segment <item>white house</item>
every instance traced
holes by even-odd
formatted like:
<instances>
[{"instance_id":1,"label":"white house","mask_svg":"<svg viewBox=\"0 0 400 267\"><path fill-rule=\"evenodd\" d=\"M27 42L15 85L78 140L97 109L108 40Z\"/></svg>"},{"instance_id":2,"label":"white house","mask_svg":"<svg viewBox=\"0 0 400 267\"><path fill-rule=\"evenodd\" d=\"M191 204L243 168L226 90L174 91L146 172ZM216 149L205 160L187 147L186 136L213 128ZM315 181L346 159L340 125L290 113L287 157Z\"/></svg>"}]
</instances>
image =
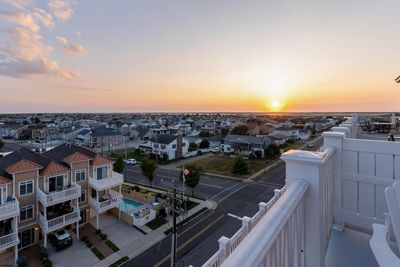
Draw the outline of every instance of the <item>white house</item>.
<instances>
[{"instance_id":1,"label":"white house","mask_svg":"<svg viewBox=\"0 0 400 267\"><path fill-rule=\"evenodd\" d=\"M288 127L283 126L274 129L272 135L276 136L277 135L281 135L285 136L289 139L299 139L299 129Z\"/></svg>"},{"instance_id":2,"label":"white house","mask_svg":"<svg viewBox=\"0 0 400 267\"><path fill-rule=\"evenodd\" d=\"M311 134L309 129L307 128L301 128L303 129L299 129L299 138L302 140L307 140L309 139Z\"/></svg>"},{"instance_id":3,"label":"white house","mask_svg":"<svg viewBox=\"0 0 400 267\"><path fill-rule=\"evenodd\" d=\"M161 134L154 137L149 140L149 145L152 149L152 154L156 154L161 156L166 155L168 156L168 160L173 160L177 158L181 158L184 155L188 153L189 141L179 135L177 136L169 134Z\"/></svg>"}]
</instances>

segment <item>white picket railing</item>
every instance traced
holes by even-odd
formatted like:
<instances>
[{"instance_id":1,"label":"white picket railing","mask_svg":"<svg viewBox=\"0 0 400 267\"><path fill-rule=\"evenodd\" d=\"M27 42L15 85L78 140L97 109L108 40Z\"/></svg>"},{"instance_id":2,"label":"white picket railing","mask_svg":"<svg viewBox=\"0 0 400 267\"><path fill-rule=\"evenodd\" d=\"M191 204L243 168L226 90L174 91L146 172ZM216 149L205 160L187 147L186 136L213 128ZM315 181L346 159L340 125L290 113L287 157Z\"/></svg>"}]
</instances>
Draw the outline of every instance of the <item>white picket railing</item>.
<instances>
[{"instance_id":1,"label":"white picket railing","mask_svg":"<svg viewBox=\"0 0 400 267\"><path fill-rule=\"evenodd\" d=\"M17 198L12 198L11 200L4 202L0 205L0 220L3 220L9 218L14 217L19 215L19 202Z\"/></svg>"},{"instance_id":2,"label":"white picket railing","mask_svg":"<svg viewBox=\"0 0 400 267\"><path fill-rule=\"evenodd\" d=\"M221 237L219 241L220 248L207 262L202 265L204 267L217 267L221 265L225 258L229 256L239 245L248 234L257 224L265 215L268 211L279 198L285 192L286 188L285 187L280 190L275 190L274 196L266 203L263 202L259 203L259 210L252 218L244 217L242 220L242 226L231 238Z\"/></svg>"},{"instance_id":3,"label":"white picket railing","mask_svg":"<svg viewBox=\"0 0 400 267\"><path fill-rule=\"evenodd\" d=\"M299 266L303 266L303 260L304 212L304 197L310 183L303 179L298 179L285 189L287 190L280 196L261 220L241 243L237 249L232 252L222 264L221 266L237 267L246 266L290 266L294 267ZM213 267L219 265L209 265Z\"/></svg>"},{"instance_id":4,"label":"white picket railing","mask_svg":"<svg viewBox=\"0 0 400 267\"><path fill-rule=\"evenodd\" d=\"M78 198L81 196L81 186L77 184L71 184L71 186L67 187L60 191L48 193L43 192L40 188L38 188L37 193L37 197L40 202L45 206L50 206L59 203L67 201Z\"/></svg>"},{"instance_id":5,"label":"white picket railing","mask_svg":"<svg viewBox=\"0 0 400 267\"><path fill-rule=\"evenodd\" d=\"M110 197L108 200L100 202L93 198L89 198L89 204L92 208L96 210L96 212L101 213L115 207L118 207L121 203L122 205L123 198L122 194L114 190L110 189L109 192Z\"/></svg>"},{"instance_id":6,"label":"white picket railing","mask_svg":"<svg viewBox=\"0 0 400 267\"><path fill-rule=\"evenodd\" d=\"M46 233L54 231L58 229L79 221L81 220L80 214L80 210L78 208L74 207L72 212L58 217L53 219L47 220L45 218L43 214L39 212L38 219L39 219L39 223L42 228Z\"/></svg>"},{"instance_id":7,"label":"white picket railing","mask_svg":"<svg viewBox=\"0 0 400 267\"><path fill-rule=\"evenodd\" d=\"M104 178L99 180L93 177L89 177L89 185L97 191L101 191L107 189L118 186L122 184L124 180L123 177L123 175L119 173L113 171L111 177Z\"/></svg>"},{"instance_id":8,"label":"white picket railing","mask_svg":"<svg viewBox=\"0 0 400 267\"><path fill-rule=\"evenodd\" d=\"M0 250L4 249L13 245L14 245L18 244L19 240L18 237L18 233L16 232L14 232L7 235L3 236L0 237Z\"/></svg>"}]
</instances>

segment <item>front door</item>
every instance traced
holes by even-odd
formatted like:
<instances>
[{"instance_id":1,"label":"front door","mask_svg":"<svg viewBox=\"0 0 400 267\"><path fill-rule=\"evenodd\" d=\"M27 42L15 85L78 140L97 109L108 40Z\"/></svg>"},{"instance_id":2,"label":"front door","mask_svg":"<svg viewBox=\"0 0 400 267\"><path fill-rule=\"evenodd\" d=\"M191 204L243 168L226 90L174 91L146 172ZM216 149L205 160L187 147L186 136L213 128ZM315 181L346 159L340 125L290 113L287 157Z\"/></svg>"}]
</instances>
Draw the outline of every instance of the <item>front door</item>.
<instances>
[{"instance_id":1,"label":"front door","mask_svg":"<svg viewBox=\"0 0 400 267\"><path fill-rule=\"evenodd\" d=\"M23 248L28 246L34 243L34 228L32 228L23 231L19 233L19 237L20 241L19 248Z\"/></svg>"}]
</instances>

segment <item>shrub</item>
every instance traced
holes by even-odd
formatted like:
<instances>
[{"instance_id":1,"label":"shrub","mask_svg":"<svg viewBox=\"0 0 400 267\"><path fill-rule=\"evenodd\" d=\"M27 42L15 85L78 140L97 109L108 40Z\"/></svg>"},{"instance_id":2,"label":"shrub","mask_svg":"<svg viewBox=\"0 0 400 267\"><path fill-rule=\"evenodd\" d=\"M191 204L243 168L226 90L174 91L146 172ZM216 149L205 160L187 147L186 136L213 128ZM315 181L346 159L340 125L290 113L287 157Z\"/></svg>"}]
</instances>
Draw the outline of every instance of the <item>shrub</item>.
<instances>
[{"instance_id":1,"label":"shrub","mask_svg":"<svg viewBox=\"0 0 400 267\"><path fill-rule=\"evenodd\" d=\"M249 168L248 163L244 158L242 155L237 155L239 156L236 156L234 164L231 171L232 173L241 175L247 173Z\"/></svg>"},{"instance_id":2,"label":"shrub","mask_svg":"<svg viewBox=\"0 0 400 267\"><path fill-rule=\"evenodd\" d=\"M95 247L91 248L91 251L96 255L98 259L102 260L106 257Z\"/></svg>"},{"instance_id":3,"label":"shrub","mask_svg":"<svg viewBox=\"0 0 400 267\"><path fill-rule=\"evenodd\" d=\"M99 235L102 240L106 240L107 238L107 234L100 233L102 234Z\"/></svg>"},{"instance_id":4,"label":"shrub","mask_svg":"<svg viewBox=\"0 0 400 267\"><path fill-rule=\"evenodd\" d=\"M114 252L116 252L120 250L112 241L108 240L105 241L105 242L108 247Z\"/></svg>"},{"instance_id":5,"label":"shrub","mask_svg":"<svg viewBox=\"0 0 400 267\"><path fill-rule=\"evenodd\" d=\"M27 267L27 258L24 256L19 256L16 263L18 267Z\"/></svg>"},{"instance_id":6,"label":"shrub","mask_svg":"<svg viewBox=\"0 0 400 267\"><path fill-rule=\"evenodd\" d=\"M45 267L52 267L53 266L53 262L51 260L47 259L43 261L42 262L42 266Z\"/></svg>"},{"instance_id":7,"label":"shrub","mask_svg":"<svg viewBox=\"0 0 400 267\"><path fill-rule=\"evenodd\" d=\"M96 235L100 235L102 233L101 229L96 229L95 232Z\"/></svg>"},{"instance_id":8,"label":"shrub","mask_svg":"<svg viewBox=\"0 0 400 267\"><path fill-rule=\"evenodd\" d=\"M92 247L93 243L90 241L88 240L85 242L87 247L89 248Z\"/></svg>"},{"instance_id":9,"label":"shrub","mask_svg":"<svg viewBox=\"0 0 400 267\"><path fill-rule=\"evenodd\" d=\"M136 185L132 187L132 190L138 192L139 192L140 188L140 187Z\"/></svg>"},{"instance_id":10,"label":"shrub","mask_svg":"<svg viewBox=\"0 0 400 267\"><path fill-rule=\"evenodd\" d=\"M41 247L39 254L40 260L43 261L44 259L48 259L48 250L47 248Z\"/></svg>"}]
</instances>

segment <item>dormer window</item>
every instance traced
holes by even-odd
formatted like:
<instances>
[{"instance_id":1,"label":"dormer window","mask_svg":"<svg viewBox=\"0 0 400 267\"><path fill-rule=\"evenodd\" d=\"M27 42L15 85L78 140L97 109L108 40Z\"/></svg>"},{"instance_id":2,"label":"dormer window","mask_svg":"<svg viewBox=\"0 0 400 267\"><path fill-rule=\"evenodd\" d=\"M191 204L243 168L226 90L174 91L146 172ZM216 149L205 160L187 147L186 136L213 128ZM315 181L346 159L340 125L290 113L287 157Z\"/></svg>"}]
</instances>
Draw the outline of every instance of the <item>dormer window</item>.
<instances>
[{"instance_id":1,"label":"dormer window","mask_svg":"<svg viewBox=\"0 0 400 267\"><path fill-rule=\"evenodd\" d=\"M109 177L108 176L108 168L110 167L106 166L102 166L104 167L98 167L96 171L97 176L97 180L101 180L101 179Z\"/></svg>"}]
</instances>

